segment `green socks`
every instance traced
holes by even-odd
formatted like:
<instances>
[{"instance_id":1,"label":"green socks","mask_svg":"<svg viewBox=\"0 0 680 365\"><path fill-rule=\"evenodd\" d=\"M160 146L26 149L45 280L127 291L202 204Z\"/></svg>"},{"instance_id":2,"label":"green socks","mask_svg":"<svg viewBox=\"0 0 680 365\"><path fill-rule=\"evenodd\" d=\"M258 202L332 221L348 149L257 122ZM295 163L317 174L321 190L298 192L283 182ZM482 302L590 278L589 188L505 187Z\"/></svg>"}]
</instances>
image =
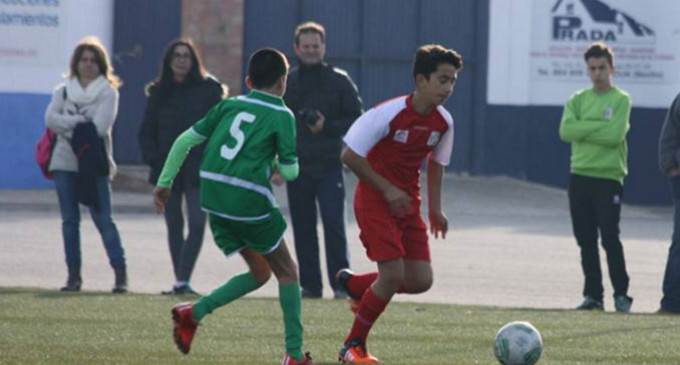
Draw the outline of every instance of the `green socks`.
<instances>
[{"instance_id":1,"label":"green socks","mask_svg":"<svg viewBox=\"0 0 680 365\"><path fill-rule=\"evenodd\" d=\"M298 282L289 284L279 286L279 301L283 312L283 316L285 332L285 343L286 351L293 359L302 359L304 356L302 352L303 340L303 328L301 318L301 305L300 286ZM217 308L226 305L235 300L259 288L262 284L258 283L250 272L246 272L235 276L220 287L214 290L209 294L200 298L194 305L194 310L193 317L198 322L205 316Z\"/></svg>"},{"instance_id":2,"label":"green socks","mask_svg":"<svg viewBox=\"0 0 680 365\"><path fill-rule=\"evenodd\" d=\"M226 305L235 300L259 288L262 284L258 283L250 271L237 275L233 277L220 287L215 289L209 294L200 298L194 305L194 310L193 317L198 322L206 315L210 313L217 308Z\"/></svg>"},{"instance_id":3,"label":"green socks","mask_svg":"<svg viewBox=\"0 0 680 365\"><path fill-rule=\"evenodd\" d=\"M286 351L293 359L302 359L304 356L302 352L303 340L303 330L301 318L301 295L299 282L297 282L279 286L279 299L283 314L285 333L285 343Z\"/></svg>"}]
</instances>

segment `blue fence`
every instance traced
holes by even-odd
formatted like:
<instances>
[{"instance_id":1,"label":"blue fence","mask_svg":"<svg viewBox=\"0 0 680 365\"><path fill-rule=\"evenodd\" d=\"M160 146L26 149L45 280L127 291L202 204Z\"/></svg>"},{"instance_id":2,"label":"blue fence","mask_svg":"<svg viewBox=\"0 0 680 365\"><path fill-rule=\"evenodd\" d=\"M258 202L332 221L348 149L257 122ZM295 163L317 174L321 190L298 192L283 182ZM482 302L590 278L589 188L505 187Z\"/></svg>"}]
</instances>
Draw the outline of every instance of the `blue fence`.
<instances>
[{"instance_id":1,"label":"blue fence","mask_svg":"<svg viewBox=\"0 0 680 365\"><path fill-rule=\"evenodd\" d=\"M248 0L245 4L244 35L244 66L250 53L264 45L282 49L293 61L293 30L301 21L314 20L324 24L327 30L327 61L348 71L357 84L366 108L394 96L412 91L411 60L417 45L439 43L457 50L463 55L465 64L453 97L446 104L457 122L452 170L481 175L502 174L565 188L569 174L569 146L560 141L557 133L562 107L523 107L486 104L487 59L489 16L489 0L326 0ZM143 86L156 76L165 45L181 34L181 0L164 1L161 9L155 1L117 0L114 4L114 66L125 83L121 90L120 110L114 131L114 153L118 163L140 163L137 135L145 104ZM34 145L43 129L43 115L49 96L26 94L0 94L2 136L11 136L0 147L0 187L28 188L49 186L33 162ZM632 128L629 134L629 175L625 183L625 201L636 204L669 204L671 199L667 183L657 170L656 155L657 139L666 110L633 107L631 119Z\"/></svg>"}]
</instances>

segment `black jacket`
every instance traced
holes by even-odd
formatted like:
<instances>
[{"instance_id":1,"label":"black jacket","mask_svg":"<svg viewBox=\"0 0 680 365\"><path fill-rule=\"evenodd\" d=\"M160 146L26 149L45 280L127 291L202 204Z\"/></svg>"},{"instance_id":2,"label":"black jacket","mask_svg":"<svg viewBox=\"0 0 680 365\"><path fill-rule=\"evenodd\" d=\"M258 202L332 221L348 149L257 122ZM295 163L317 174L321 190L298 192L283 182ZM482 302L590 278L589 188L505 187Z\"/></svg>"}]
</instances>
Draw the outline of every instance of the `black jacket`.
<instances>
[{"instance_id":1,"label":"black jacket","mask_svg":"<svg viewBox=\"0 0 680 365\"><path fill-rule=\"evenodd\" d=\"M157 84L153 84L149 89L146 109L143 122L140 128L138 136L144 163L151 167L149 182L155 185L158 179L171 147L177 137L205 115L209 109L222 100L224 91L221 84L213 78L208 77L199 82L186 81L179 84L175 83L163 89ZM202 153L204 148L202 144L193 149L187 157L179 173L184 179L195 186L199 184L199 172Z\"/></svg>"},{"instance_id":2,"label":"black jacket","mask_svg":"<svg viewBox=\"0 0 680 365\"><path fill-rule=\"evenodd\" d=\"M664 122L659 140L658 152L659 160L659 167L662 173L666 174L673 168L680 168L680 94L677 95L671 106Z\"/></svg>"},{"instance_id":3,"label":"black jacket","mask_svg":"<svg viewBox=\"0 0 680 365\"><path fill-rule=\"evenodd\" d=\"M93 207L98 212L100 208L97 179L100 175L109 175L109 165L108 156L102 138L98 135L97 130L93 122L89 121L84 123L78 123L74 129L71 141L71 145L78 162L78 171L76 179L79 202L85 205Z\"/></svg>"},{"instance_id":4,"label":"black jacket","mask_svg":"<svg viewBox=\"0 0 680 365\"><path fill-rule=\"evenodd\" d=\"M352 124L362 113L362 102L355 85L349 76L344 70L322 63L317 65L307 66L301 65L291 70L288 79L286 92L283 99L296 116L297 136L297 149L301 171L315 175L324 173L341 168L340 155L342 144L342 138ZM319 133L313 134L304 122L300 121L299 111L306 108L319 110L325 117L324 129Z\"/></svg>"}]
</instances>

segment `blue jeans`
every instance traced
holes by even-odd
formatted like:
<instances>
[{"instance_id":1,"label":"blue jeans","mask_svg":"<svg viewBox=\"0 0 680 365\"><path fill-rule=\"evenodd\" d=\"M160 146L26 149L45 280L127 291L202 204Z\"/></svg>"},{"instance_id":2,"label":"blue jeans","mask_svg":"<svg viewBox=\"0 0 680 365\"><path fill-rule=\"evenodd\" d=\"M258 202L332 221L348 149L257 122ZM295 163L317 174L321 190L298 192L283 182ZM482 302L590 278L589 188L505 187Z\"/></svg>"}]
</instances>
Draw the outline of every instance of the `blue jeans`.
<instances>
[{"instance_id":1,"label":"blue jeans","mask_svg":"<svg viewBox=\"0 0 680 365\"><path fill-rule=\"evenodd\" d=\"M82 264L80 245L80 213L76 177L77 173L68 171L54 171L54 180L59 202L62 224L62 232L67 266L69 270L79 271ZM123 269L126 265L125 254L118 230L112 218L110 193L110 185L108 176L100 176L97 180L97 192L100 204L99 212L90 207L90 214L102 238L110 264L115 269Z\"/></svg>"},{"instance_id":2,"label":"blue jeans","mask_svg":"<svg viewBox=\"0 0 680 365\"><path fill-rule=\"evenodd\" d=\"M672 237L672 241L669 250L663 284L663 297L661 301L661 309L665 311L674 312L680 312L680 176L675 176L670 179L673 196L674 208L674 223Z\"/></svg>"},{"instance_id":3,"label":"blue jeans","mask_svg":"<svg viewBox=\"0 0 680 365\"><path fill-rule=\"evenodd\" d=\"M340 289L334 275L341 269L349 267L349 261L346 234L345 199L344 177L342 169L338 169L321 176L314 176L301 172L297 179L287 183L288 198L294 236L294 240L299 267L301 287L312 294L320 296L322 292L322 282L319 257L319 242L317 232L317 199L319 205L324 232L326 259L329 281L334 292Z\"/></svg>"}]
</instances>

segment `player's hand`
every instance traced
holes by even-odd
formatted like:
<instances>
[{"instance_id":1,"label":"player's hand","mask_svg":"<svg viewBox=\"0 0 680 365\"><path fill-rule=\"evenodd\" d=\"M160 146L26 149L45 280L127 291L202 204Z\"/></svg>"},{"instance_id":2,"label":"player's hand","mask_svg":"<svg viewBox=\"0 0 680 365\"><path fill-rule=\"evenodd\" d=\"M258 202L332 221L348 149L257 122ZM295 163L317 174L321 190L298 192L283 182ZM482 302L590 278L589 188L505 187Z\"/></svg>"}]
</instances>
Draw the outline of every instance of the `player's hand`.
<instances>
[{"instance_id":1,"label":"player's hand","mask_svg":"<svg viewBox=\"0 0 680 365\"><path fill-rule=\"evenodd\" d=\"M158 214L164 213L166 203L169 197L170 193L170 189L166 188L159 187L155 187L153 191L154 202L156 210Z\"/></svg>"},{"instance_id":2,"label":"player's hand","mask_svg":"<svg viewBox=\"0 0 680 365\"><path fill-rule=\"evenodd\" d=\"M317 114L319 118L315 124L313 125L308 125L308 127L313 134L315 134L320 133L323 129L325 125L325 118L323 114L319 111L317 109Z\"/></svg>"},{"instance_id":3,"label":"player's hand","mask_svg":"<svg viewBox=\"0 0 680 365\"><path fill-rule=\"evenodd\" d=\"M398 217L403 217L411 212L411 203L412 199L407 193L400 189L394 186L392 186L384 191L383 195L389 206L390 210L392 214Z\"/></svg>"},{"instance_id":4,"label":"player's hand","mask_svg":"<svg viewBox=\"0 0 680 365\"><path fill-rule=\"evenodd\" d=\"M679 176L680 174L680 169L676 168L671 168L667 173L668 176L670 177Z\"/></svg>"},{"instance_id":5,"label":"player's hand","mask_svg":"<svg viewBox=\"0 0 680 365\"><path fill-rule=\"evenodd\" d=\"M439 238L440 232L442 239L446 239L446 234L448 230L448 220L445 214L441 211L436 212L430 211L429 214L430 228L430 232L435 238Z\"/></svg>"},{"instance_id":6,"label":"player's hand","mask_svg":"<svg viewBox=\"0 0 680 365\"><path fill-rule=\"evenodd\" d=\"M270 178L270 182L275 185L278 186L280 186L284 184L285 182L285 180L278 170L274 170Z\"/></svg>"}]
</instances>

